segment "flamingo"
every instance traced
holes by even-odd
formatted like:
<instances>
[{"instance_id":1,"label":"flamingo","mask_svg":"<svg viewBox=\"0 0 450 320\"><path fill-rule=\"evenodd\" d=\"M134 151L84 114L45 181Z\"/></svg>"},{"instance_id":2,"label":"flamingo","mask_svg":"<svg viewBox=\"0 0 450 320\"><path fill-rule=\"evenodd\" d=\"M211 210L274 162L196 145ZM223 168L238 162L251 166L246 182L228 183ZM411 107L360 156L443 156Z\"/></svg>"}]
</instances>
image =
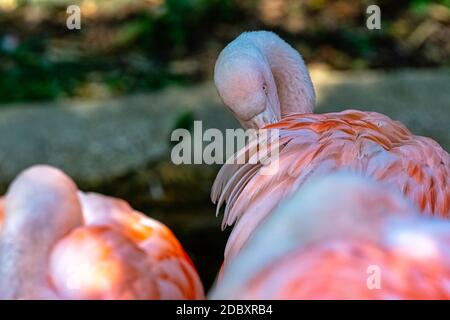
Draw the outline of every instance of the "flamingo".
<instances>
[{"instance_id":1,"label":"flamingo","mask_svg":"<svg viewBox=\"0 0 450 320\"><path fill-rule=\"evenodd\" d=\"M35 166L26 170L18 176L9 188L4 201L3 221L0 228L0 299L203 299L203 288L195 268L180 244L172 233L165 225L134 210L125 201L96 194L86 194L78 191L74 182L60 170L47 166Z\"/></svg>"},{"instance_id":2,"label":"flamingo","mask_svg":"<svg viewBox=\"0 0 450 320\"><path fill-rule=\"evenodd\" d=\"M239 252L255 229L282 201L305 183L308 179L341 169L346 169L371 177L400 192L413 201L424 214L448 218L450 214L450 190L449 185L450 155L431 139L413 135L404 125L378 113L353 110L324 114L314 114L315 93L308 71L300 54L287 43L274 33L265 31L244 32L222 50L215 65L214 80L219 95L225 105L239 121L244 128L278 130L279 143L269 143L267 139L253 143L255 139L237 154L236 159L246 154L251 156L264 147L270 150L278 149L278 169L272 174L263 174L262 170L273 164L253 163L236 164L226 163L220 170L213 185L211 195L212 201L217 204L217 216L222 205L226 203L221 229L235 224L226 246L224 265Z\"/></svg>"},{"instance_id":3,"label":"flamingo","mask_svg":"<svg viewBox=\"0 0 450 320\"><path fill-rule=\"evenodd\" d=\"M256 231L248 243L224 271L223 280L217 283L211 294L212 299L450 299L450 220L433 217L425 217L399 193L386 188L380 183L368 178L346 172L339 172L317 178L308 182L280 205L273 213Z\"/></svg>"}]
</instances>

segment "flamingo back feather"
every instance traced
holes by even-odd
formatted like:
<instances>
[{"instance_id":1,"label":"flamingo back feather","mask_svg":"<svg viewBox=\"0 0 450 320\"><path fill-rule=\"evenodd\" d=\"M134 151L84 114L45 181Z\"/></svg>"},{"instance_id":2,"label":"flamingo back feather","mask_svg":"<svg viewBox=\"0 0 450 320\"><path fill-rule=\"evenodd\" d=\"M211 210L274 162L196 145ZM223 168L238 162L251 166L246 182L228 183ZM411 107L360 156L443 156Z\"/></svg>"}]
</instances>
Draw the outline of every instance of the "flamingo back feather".
<instances>
[{"instance_id":1,"label":"flamingo back feather","mask_svg":"<svg viewBox=\"0 0 450 320\"><path fill-rule=\"evenodd\" d=\"M340 173L323 177L307 183L274 211L272 215L255 231L248 243L237 255L223 272L212 293L212 298L225 299L450 299L448 284L450 273L450 222L445 219L420 216L419 212L399 193L386 188L380 183L352 174ZM381 287L371 288L368 284L368 268L374 266L380 270Z\"/></svg>"},{"instance_id":2,"label":"flamingo back feather","mask_svg":"<svg viewBox=\"0 0 450 320\"><path fill-rule=\"evenodd\" d=\"M132 209L125 201L96 194L85 194L78 191L73 181L59 170L46 166L38 166L27 170L16 178L9 190L5 202L5 213L1 213L3 203L0 199L0 215L3 219L0 231L0 298L7 299L200 299L204 297L203 288L194 266L173 233L163 224Z\"/></svg>"},{"instance_id":3,"label":"flamingo back feather","mask_svg":"<svg viewBox=\"0 0 450 320\"><path fill-rule=\"evenodd\" d=\"M219 172L212 188L212 201L218 202L218 211L222 202L226 203L223 226L236 223L226 247L225 263L241 249L254 227L267 217L280 202L314 176L319 176L341 169L372 177L381 182L387 187L400 191L408 198L412 200L423 213L443 217L450 217L450 190L448 180L450 173L450 155L431 139L413 135L406 127L384 115L374 112L364 112L353 110L324 114L292 114L265 128L279 130L279 144L270 147L279 149L278 170L272 175L262 174L262 163L238 165L225 164ZM253 154L262 146L255 146L250 143L240 154ZM252 208L256 204L258 209Z\"/></svg>"}]
</instances>

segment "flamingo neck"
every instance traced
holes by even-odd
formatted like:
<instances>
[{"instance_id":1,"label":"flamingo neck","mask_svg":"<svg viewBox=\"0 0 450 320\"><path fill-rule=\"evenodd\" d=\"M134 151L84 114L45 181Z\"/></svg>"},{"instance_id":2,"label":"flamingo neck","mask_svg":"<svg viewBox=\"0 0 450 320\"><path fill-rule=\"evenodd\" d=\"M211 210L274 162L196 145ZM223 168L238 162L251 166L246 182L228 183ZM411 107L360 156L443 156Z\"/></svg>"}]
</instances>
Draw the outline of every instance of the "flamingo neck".
<instances>
[{"instance_id":1,"label":"flamingo neck","mask_svg":"<svg viewBox=\"0 0 450 320\"><path fill-rule=\"evenodd\" d=\"M13 297L18 296L29 289L48 285L48 261L50 252L55 244L72 230L83 223L81 208L78 200L76 187L73 182L54 169L44 168L31 169L20 175L11 186L6 196L3 220L0 232L0 288L8 288L7 292L0 292L0 298L4 298L3 294L9 294Z\"/></svg>"},{"instance_id":2,"label":"flamingo neck","mask_svg":"<svg viewBox=\"0 0 450 320\"><path fill-rule=\"evenodd\" d=\"M278 96L280 102L281 114L283 116L292 113L313 113L315 102L315 95L314 88L309 73L299 52L275 34L271 32L260 31L247 33L244 35L255 44L265 57L268 63L274 79Z\"/></svg>"}]
</instances>

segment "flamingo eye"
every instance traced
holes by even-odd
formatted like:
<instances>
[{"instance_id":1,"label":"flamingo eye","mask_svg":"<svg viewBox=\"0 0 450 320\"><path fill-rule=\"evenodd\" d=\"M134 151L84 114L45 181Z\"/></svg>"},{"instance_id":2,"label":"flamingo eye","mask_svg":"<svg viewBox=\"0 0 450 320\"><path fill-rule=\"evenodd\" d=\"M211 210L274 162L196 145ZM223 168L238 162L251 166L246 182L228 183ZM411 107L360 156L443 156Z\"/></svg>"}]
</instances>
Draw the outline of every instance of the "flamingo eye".
<instances>
[{"instance_id":1,"label":"flamingo eye","mask_svg":"<svg viewBox=\"0 0 450 320\"><path fill-rule=\"evenodd\" d=\"M262 88L265 93L267 94L268 93L267 89L267 85L264 84Z\"/></svg>"}]
</instances>

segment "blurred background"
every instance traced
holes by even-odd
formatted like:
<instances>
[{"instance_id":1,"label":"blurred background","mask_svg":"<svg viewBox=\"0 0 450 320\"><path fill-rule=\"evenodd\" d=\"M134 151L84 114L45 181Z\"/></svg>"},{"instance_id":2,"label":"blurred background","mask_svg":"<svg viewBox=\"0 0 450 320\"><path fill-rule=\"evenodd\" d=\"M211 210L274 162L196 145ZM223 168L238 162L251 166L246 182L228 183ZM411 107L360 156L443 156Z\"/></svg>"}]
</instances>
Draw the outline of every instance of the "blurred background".
<instances>
[{"instance_id":1,"label":"blurred background","mask_svg":"<svg viewBox=\"0 0 450 320\"><path fill-rule=\"evenodd\" d=\"M236 123L221 106L211 82L215 59L222 48L243 31L262 29L275 31L301 52L310 69L318 94L317 112L337 111L348 108L379 111L405 123L414 133L431 137L450 150L450 0L376 1L348 0L178 0L0 0L0 191L4 193L12 178L24 168L35 163L47 163L60 167L72 176L81 188L124 198L137 208L169 225L193 258L207 287L211 284L220 265L227 232L221 232L208 194L218 166L194 165L175 166L170 161L170 132L176 128L191 128L193 120L203 120L207 127L228 128L237 127ZM366 7L375 3L381 7L381 30L367 30ZM81 30L69 30L66 26L67 6L73 4L81 8Z\"/></svg>"}]
</instances>

